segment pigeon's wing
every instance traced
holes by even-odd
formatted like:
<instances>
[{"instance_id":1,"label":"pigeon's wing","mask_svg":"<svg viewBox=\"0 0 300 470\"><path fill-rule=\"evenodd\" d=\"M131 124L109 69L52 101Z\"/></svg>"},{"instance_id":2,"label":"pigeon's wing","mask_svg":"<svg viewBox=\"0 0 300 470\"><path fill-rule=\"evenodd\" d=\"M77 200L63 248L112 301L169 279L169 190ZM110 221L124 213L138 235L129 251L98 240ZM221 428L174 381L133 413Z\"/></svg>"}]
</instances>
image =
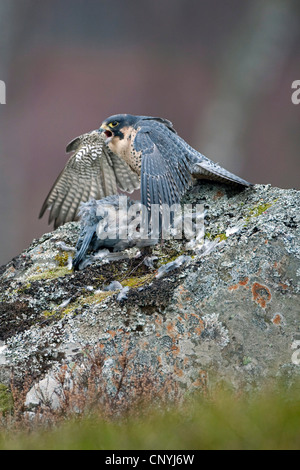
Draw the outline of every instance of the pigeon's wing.
<instances>
[{"instance_id":1,"label":"pigeon's wing","mask_svg":"<svg viewBox=\"0 0 300 470\"><path fill-rule=\"evenodd\" d=\"M85 202L92 198L99 199L110 195L117 194L119 188L125 191L131 192L139 187L139 177L130 169L128 165L110 151L104 142L104 137L97 131L93 131L78 137L68 144L67 148L67 152L74 152L53 185L41 209L39 216L41 218L47 209L50 209L49 220L49 224L54 220L54 228L56 228L64 223L78 219L78 210L81 202Z\"/></svg>"}]
</instances>

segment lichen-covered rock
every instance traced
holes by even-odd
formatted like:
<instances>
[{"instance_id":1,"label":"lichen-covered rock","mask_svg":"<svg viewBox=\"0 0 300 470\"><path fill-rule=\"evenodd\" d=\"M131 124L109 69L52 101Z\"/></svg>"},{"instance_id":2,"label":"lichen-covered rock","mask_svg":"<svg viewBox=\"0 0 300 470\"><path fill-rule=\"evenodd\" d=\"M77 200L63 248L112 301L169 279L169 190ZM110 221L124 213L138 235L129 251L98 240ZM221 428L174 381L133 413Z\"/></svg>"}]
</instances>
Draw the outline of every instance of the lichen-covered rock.
<instances>
[{"instance_id":1,"label":"lichen-covered rock","mask_svg":"<svg viewBox=\"0 0 300 470\"><path fill-rule=\"evenodd\" d=\"M109 377L118 367L120 355L130 357L132 375L141 367L147 367L162 383L167 377L184 390L192 391L223 382L230 383L236 388L254 386L282 378L290 383L299 374L300 364L296 351L300 346L299 312L300 278L300 192L261 185L240 192L224 185L204 182L196 186L185 198L185 203L205 204L205 247L195 250L179 240L169 240L142 253L135 249L126 250L122 259L107 263L100 259L82 271L74 273L69 269L72 252L78 236L78 223L70 223L34 241L30 247L1 269L0 342L0 382L7 383L13 367L16 380L23 381L26 372L36 382L53 375L62 364L71 367L82 360L86 348L100 348L106 361L106 371L103 377L111 388ZM111 284L117 289L107 290Z\"/></svg>"}]
</instances>

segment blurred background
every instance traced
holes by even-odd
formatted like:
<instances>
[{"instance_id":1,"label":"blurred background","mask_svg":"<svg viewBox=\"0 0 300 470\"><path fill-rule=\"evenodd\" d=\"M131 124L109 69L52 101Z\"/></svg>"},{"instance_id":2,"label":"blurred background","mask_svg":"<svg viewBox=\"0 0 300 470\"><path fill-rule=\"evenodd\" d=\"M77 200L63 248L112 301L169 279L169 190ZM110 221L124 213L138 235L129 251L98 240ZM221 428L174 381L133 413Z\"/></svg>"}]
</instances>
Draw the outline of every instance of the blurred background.
<instances>
[{"instance_id":1,"label":"blurred background","mask_svg":"<svg viewBox=\"0 0 300 470\"><path fill-rule=\"evenodd\" d=\"M209 0L0 0L0 79L6 82L6 105L0 105L0 228L0 265L19 254L32 240L51 230L45 218L38 220L40 208L52 184L67 161L66 144L76 136L99 126L104 118L116 113L127 113L160 116L171 120L179 134L194 147L229 170L252 182L299 189L300 107L291 103L292 81L299 79L300 30L299 26L300 4L298 0Z\"/></svg>"}]
</instances>

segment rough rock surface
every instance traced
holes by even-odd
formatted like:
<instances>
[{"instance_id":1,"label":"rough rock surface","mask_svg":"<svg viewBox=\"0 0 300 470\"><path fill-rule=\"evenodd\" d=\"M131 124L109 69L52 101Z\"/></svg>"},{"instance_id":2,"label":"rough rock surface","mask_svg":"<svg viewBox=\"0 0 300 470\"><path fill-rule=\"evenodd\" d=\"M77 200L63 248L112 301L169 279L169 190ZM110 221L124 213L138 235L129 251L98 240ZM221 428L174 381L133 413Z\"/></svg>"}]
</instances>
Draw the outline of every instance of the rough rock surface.
<instances>
[{"instance_id":1,"label":"rough rock surface","mask_svg":"<svg viewBox=\"0 0 300 470\"><path fill-rule=\"evenodd\" d=\"M103 263L100 259L80 272L73 273L68 267L68 260L73 253L67 249L75 246L79 228L78 223L69 223L33 242L28 249L1 268L0 343L0 383L8 384L13 369L15 379L22 381L27 373L36 384L54 383L52 379L62 363L70 368L84 359L86 348L99 347L104 357L103 378L113 388L112 374L118 367L120 355L129 357L132 374L147 367L162 382L170 379L186 392L225 382L236 388L247 388L281 378L291 383L300 372L300 353L299 304L300 296L300 192L261 185L242 191L233 189L224 185L205 182L197 185L185 198L185 202L204 204L205 211L205 249L188 251L184 243L178 240L171 240L148 250L147 257L155 256L150 263L143 263L145 256L134 249L128 250L125 259ZM158 268L179 258L185 262L170 265L173 269L158 272ZM31 391L33 405L37 402L35 392Z\"/></svg>"}]
</instances>

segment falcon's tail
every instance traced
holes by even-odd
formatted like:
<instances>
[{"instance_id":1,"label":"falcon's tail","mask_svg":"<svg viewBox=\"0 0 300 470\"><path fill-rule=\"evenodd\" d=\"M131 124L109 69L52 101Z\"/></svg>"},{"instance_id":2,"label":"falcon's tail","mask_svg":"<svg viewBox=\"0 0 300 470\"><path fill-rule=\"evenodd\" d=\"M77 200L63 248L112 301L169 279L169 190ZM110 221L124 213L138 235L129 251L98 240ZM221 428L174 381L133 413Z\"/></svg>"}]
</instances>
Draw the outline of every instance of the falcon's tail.
<instances>
[{"instance_id":1,"label":"falcon's tail","mask_svg":"<svg viewBox=\"0 0 300 470\"><path fill-rule=\"evenodd\" d=\"M220 166L209 160L204 160L197 162L193 165L192 172L192 176L197 179L205 179L217 181L247 187L253 186L252 184L228 171Z\"/></svg>"}]
</instances>

